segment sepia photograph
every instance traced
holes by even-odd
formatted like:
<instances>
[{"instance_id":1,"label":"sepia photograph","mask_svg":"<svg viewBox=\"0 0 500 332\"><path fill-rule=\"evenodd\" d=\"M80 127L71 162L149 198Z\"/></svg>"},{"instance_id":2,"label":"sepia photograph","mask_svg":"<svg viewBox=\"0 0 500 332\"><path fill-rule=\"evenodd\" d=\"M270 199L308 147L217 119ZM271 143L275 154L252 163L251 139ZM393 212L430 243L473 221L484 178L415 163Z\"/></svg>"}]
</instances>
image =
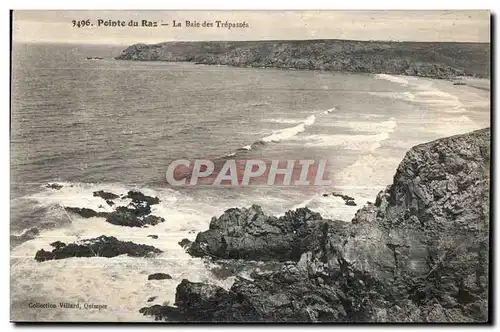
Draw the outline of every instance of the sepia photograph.
<instances>
[{"instance_id":1,"label":"sepia photograph","mask_svg":"<svg viewBox=\"0 0 500 332\"><path fill-rule=\"evenodd\" d=\"M483 10L11 10L10 172L10 321L38 323L110 322L115 323L421 323L492 323L490 206L491 142L491 11Z\"/></svg>"}]
</instances>

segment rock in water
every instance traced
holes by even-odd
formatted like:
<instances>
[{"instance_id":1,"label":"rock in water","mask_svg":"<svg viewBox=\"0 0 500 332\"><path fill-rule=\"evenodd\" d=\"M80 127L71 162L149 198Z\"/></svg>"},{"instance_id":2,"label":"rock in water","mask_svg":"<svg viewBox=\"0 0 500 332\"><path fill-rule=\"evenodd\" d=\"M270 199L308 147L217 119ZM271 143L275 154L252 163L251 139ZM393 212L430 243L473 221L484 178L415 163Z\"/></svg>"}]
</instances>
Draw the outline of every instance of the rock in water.
<instances>
[{"instance_id":1,"label":"rock in water","mask_svg":"<svg viewBox=\"0 0 500 332\"><path fill-rule=\"evenodd\" d=\"M36 252L35 258L37 261L42 262L47 260L68 258L73 257L113 257L124 254L134 257L148 257L162 252L162 251L152 246L137 244L130 242L121 241L112 236L110 237L104 235L97 238L89 239L65 245L60 240L53 243L56 248L49 252L42 249Z\"/></svg>"},{"instance_id":2,"label":"rock in water","mask_svg":"<svg viewBox=\"0 0 500 332\"><path fill-rule=\"evenodd\" d=\"M169 274L163 273L155 273L148 276L148 280L157 280L172 279L172 278Z\"/></svg>"},{"instance_id":3,"label":"rock in water","mask_svg":"<svg viewBox=\"0 0 500 332\"><path fill-rule=\"evenodd\" d=\"M108 200L112 200L117 198L120 196L110 192L106 192L102 190L94 192L93 191L93 196L96 197L100 197L107 201Z\"/></svg>"},{"instance_id":4,"label":"rock in water","mask_svg":"<svg viewBox=\"0 0 500 332\"><path fill-rule=\"evenodd\" d=\"M129 191L125 198L131 198L133 202L137 203L144 202L148 204L149 205L153 205L161 203L158 197L153 197L145 195L143 193L136 191Z\"/></svg>"},{"instance_id":5,"label":"rock in water","mask_svg":"<svg viewBox=\"0 0 500 332\"><path fill-rule=\"evenodd\" d=\"M64 186L56 183L49 183L48 185L47 183L47 188L58 190L59 190Z\"/></svg>"},{"instance_id":6,"label":"rock in water","mask_svg":"<svg viewBox=\"0 0 500 332\"><path fill-rule=\"evenodd\" d=\"M110 213L104 212L97 212L91 209L87 208L67 207L65 207L65 210L69 212L77 214L85 218L98 217L102 217L106 218L109 214Z\"/></svg>"},{"instance_id":7,"label":"rock in water","mask_svg":"<svg viewBox=\"0 0 500 332\"><path fill-rule=\"evenodd\" d=\"M112 224L117 225L132 227L143 227L147 225L151 225L153 226L166 220L163 218L152 215L143 216L144 211L139 209L132 209L125 207L117 207L115 211L112 212L107 215L106 221Z\"/></svg>"},{"instance_id":8,"label":"rock in water","mask_svg":"<svg viewBox=\"0 0 500 332\"><path fill-rule=\"evenodd\" d=\"M332 196L339 197L343 199L345 203L345 205L352 206L356 206L357 204L355 202L353 197L347 195L341 194L339 194L334 192L333 191Z\"/></svg>"},{"instance_id":9,"label":"rock in water","mask_svg":"<svg viewBox=\"0 0 500 332\"><path fill-rule=\"evenodd\" d=\"M88 208L65 207L66 211L77 214L85 218L97 217L106 218L106 221L112 224L131 227L143 227L149 225L153 226L165 221L165 219L151 214L151 210L150 205L146 202L135 201L131 203L130 207L119 206L112 212L97 212Z\"/></svg>"},{"instance_id":10,"label":"rock in water","mask_svg":"<svg viewBox=\"0 0 500 332\"><path fill-rule=\"evenodd\" d=\"M375 204L368 204L357 212L351 224L321 222L314 247L303 255L297 264L288 265L276 272L251 274L253 280L238 278L228 292L217 286L183 280L177 287L175 307L157 306L142 308L141 313L154 316L157 320L174 319L189 321L288 322L296 321L305 322L483 322L488 321L489 207L490 137L489 128L467 134L455 136L416 146L408 152L399 166L392 185L378 195ZM241 241L247 237L240 228L255 234L268 224L275 225L276 218L264 216L256 209L231 209L218 219L212 219L209 232L217 230L208 240L203 250L226 254L229 248L242 248L237 246L226 246L224 251L220 249L220 237L233 236L227 243ZM254 251L252 259L269 259L268 247L263 246L267 249ZM260 221L253 226L254 217ZM299 217L294 226L301 225Z\"/></svg>"}]
</instances>

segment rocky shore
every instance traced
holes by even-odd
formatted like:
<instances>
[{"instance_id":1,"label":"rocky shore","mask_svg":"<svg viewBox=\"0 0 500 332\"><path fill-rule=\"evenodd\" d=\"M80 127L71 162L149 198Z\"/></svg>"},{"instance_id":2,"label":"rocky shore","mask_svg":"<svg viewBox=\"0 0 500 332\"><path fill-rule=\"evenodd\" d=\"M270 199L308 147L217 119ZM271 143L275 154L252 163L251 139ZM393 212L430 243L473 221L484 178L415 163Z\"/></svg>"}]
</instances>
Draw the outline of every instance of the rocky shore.
<instances>
[{"instance_id":1,"label":"rocky shore","mask_svg":"<svg viewBox=\"0 0 500 332\"><path fill-rule=\"evenodd\" d=\"M168 42L157 44L136 44L127 48L115 59L120 60L186 62L210 65L223 65L241 67L276 68L289 69L334 71L419 76L437 78L453 78L457 76L469 76L485 78L490 77L490 43L454 43L367 41L333 40L303 40L301 41L242 41L220 42L215 41L203 42Z\"/></svg>"},{"instance_id":2,"label":"rocky shore","mask_svg":"<svg viewBox=\"0 0 500 332\"><path fill-rule=\"evenodd\" d=\"M97 238L83 240L76 243L67 244L57 240L50 245L55 248L51 251L47 251L43 249L36 252L35 259L39 262L56 259L61 259L75 257L105 257L110 258L125 254L134 257L148 257L162 252L162 251L152 246L144 245L121 241L113 237L101 236Z\"/></svg>"},{"instance_id":3,"label":"rocky shore","mask_svg":"<svg viewBox=\"0 0 500 332\"><path fill-rule=\"evenodd\" d=\"M413 147L399 165L392 184L378 194L375 201L362 207L350 222L328 220L306 208L288 212L281 218L265 215L258 206L240 209L230 209L218 218L213 218L207 231L199 233L194 242L184 240L180 243L190 255L217 262L221 259L266 260L283 261L282 267L272 272L254 272L248 277L238 275L229 290L213 285L182 280L177 287L174 305L155 305L142 308L139 312L166 321L255 322L488 322L489 259L490 132L488 128L465 134L446 138Z\"/></svg>"},{"instance_id":4,"label":"rocky shore","mask_svg":"<svg viewBox=\"0 0 500 332\"><path fill-rule=\"evenodd\" d=\"M137 191L130 191L125 195L121 196L110 192L100 191L93 192L93 196L102 198L113 210L112 212L98 211L89 208L71 207L63 207L68 214L76 214L84 218L104 218L106 222L119 226L132 227L144 227L153 226L165 221L165 219L151 214L151 205L160 203L159 198L149 196ZM74 243L67 244L58 240L50 244L54 248L50 251L42 249L38 250L35 255L35 260L39 262L76 257L105 257L110 258L125 254L134 257L149 257L163 252L154 246L139 244L128 241L122 241L112 236L102 235L96 238L80 240ZM13 239L15 241L20 241L29 239L39 234L39 230L34 228ZM59 184L48 184L47 187L54 190L60 190L63 186ZM158 238L157 234L150 237ZM118 204L127 204L126 206Z\"/></svg>"},{"instance_id":5,"label":"rocky shore","mask_svg":"<svg viewBox=\"0 0 500 332\"><path fill-rule=\"evenodd\" d=\"M140 192L130 191L120 199L130 199L132 200L128 206L116 206L114 200L119 198L119 195L112 193L101 191L93 192L93 196L102 198L110 206L115 206L114 212L98 212L88 208L70 207L65 207L66 211L77 214L85 218L99 217L104 218L111 224L132 227L144 227L148 225L156 225L165 221L165 219L151 214L151 205L159 204L160 200L156 197L147 196Z\"/></svg>"},{"instance_id":6,"label":"rocky shore","mask_svg":"<svg viewBox=\"0 0 500 332\"><path fill-rule=\"evenodd\" d=\"M265 215L259 206L254 205L247 209L245 208L240 209L236 208L227 210L220 218L213 218L207 231L199 233L193 243L186 239L182 240L179 244L184 247L189 254L195 257L210 257L216 259L233 259L298 261L303 253L312 249L318 245L324 221L320 214L305 208L289 211L284 216L279 218Z\"/></svg>"},{"instance_id":7,"label":"rocky shore","mask_svg":"<svg viewBox=\"0 0 500 332\"><path fill-rule=\"evenodd\" d=\"M398 167L392 183L379 193L373 202L360 208L351 221L329 220L306 207L288 211L281 217L266 215L260 206L253 205L247 208L231 208L211 220L208 230L198 233L195 240L184 239L178 243L190 256L205 260L216 278L235 280L229 288L172 277L167 271L152 271L145 281L159 285L178 281L174 302L153 303L162 293L149 294L139 312L158 321L225 322L420 322L476 323L488 321L489 278L490 130L486 128L469 133L441 139L416 146L408 151ZM104 201L99 211L81 207L65 207L66 212L86 218L100 218L117 226L130 227L152 227L165 220L152 214L151 206L160 203L159 199L134 190L121 195L100 190L92 194ZM121 255L148 258L163 252L154 246L123 241L111 236L102 235L96 238L79 240L72 243L53 241L51 250L39 249L33 258L39 262L77 257L115 257ZM341 193L324 194L340 197L347 203L354 202L354 198ZM18 240L38 235L30 231L19 236ZM149 233L148 238L162 242L161 236ZM61 185L51 183L50 190L61 190Z\"/></svg>"}]
</instances>

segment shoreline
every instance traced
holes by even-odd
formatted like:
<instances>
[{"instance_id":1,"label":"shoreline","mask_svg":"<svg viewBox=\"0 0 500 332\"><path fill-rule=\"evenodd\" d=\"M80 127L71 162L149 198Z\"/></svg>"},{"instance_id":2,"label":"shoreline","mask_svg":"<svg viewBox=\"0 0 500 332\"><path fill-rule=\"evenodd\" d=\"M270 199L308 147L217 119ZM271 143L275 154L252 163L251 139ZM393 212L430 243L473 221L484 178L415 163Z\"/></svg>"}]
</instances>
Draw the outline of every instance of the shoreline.
<instances>
[{"instance_id":1,"label":"shoreline","mask_svg":"<svg viewBox=\"0 0 500 332\"><path fill-rule=\"evenodd\" d=\"M121 55L114 58L118 60L182 62L209 65L225 65L235 67L264 68L274 68L294 70L311 70L412 76L445 79L468 76L482 78L490 78L490 67L489 63L490 43L432 43L375 41L332 40L262 41L192 42L167 42L155 44L134 44L123 50ZM450 54L458 55L451 58Z\"/></svg>"},{"instance_id":2,"label":"shoreline","mask_svg":"<svg viewBox=\"0 0 500 332\"><path fill-rule=\"evenodd\" d=\"M365 75L369 76L378 75L386 75L417 78L422 79L433 79L453 83L457 81L465 81L466 84L461 84L464 86L485 91L491 91L491 77L485 77L464 76L448 77L441 77L419 76L403 74L391 74L387 73L340 71L313 69L284 68L278 67L239 66L229 65L197 63L189 61L176 61L154 60L138 60L118 59L114 58L114 60L121 61L132 61L162 63L166 63L173 64L177 63L182 64L190 64L193 66L218 67L228 68L249 69L275 70L280 71L318 72L319 73L335 73L347 75L351 74L356 75Z\"/></svg>"}]
</instances>

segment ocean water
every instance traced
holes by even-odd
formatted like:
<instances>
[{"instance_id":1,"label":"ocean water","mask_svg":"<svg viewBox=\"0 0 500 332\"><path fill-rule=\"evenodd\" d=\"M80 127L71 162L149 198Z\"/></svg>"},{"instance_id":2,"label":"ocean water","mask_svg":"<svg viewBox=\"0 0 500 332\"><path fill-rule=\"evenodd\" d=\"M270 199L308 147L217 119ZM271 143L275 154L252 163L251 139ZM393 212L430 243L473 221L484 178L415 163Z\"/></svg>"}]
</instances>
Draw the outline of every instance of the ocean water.
<instances>
[{"instance_id":1,"label":"ocean water","mask_svg":"<svg viewBox=\"0 0 500 332\"><path fill-rule=\"evenodd\" d=\"M152 321L138 312L142 306L174 302L176 285L184 278L230 287L234 277L223 277L213 272L214 264L185 254L177 243L183 238L194 239L197 232L207 230L211 217L220 215L228 208L260 204L266 213L279 215L290 209L307 206L327 218L349 220L366 201L373 201L376 194L391 182L397 166L408 149L415 145L439 138L490 126L489 91L468 86L455 86L449 81L399 76L194 65L189 63L134 62L113 60L123 47L81 45L15 44L13 48L11 134L11 236L36 227L41 233L30 241L11 241L11 316L12 320L75 321ZM239 188L200 186L188 188L170 187L165 180L165 173L171 160L198 158L222 161L229 159L328 159L327 177L333 180L332 187L254 186ZM166 222L153 227L139 229L112 225L99 218L84 219L65 213L64 206L86 207L105 212L109 207L92 192L100 189L123 195L132 188L159 197L162 203L153 206L153 213L165 218ZM70 242L109 234L123 240L153 245L165 252L155 258L103 257L65 259L40 263L33 260L36 250L49 248L52 241ZM29 302L82 302L109 305L106 310L28 309ZM346 206L341 198L322 195L333 191L353 196L359 206ZM172 280L148 281L146 276L156 272L170 273ZM63 184L62 190L48 189L46 185L53 182ZM85 60L89 56L102 56L103 60ZM154 302L146 303L150 296L158 296ZM150 234L158 235L159 239L148 238Z\"/></svg>"}]
</instances>

